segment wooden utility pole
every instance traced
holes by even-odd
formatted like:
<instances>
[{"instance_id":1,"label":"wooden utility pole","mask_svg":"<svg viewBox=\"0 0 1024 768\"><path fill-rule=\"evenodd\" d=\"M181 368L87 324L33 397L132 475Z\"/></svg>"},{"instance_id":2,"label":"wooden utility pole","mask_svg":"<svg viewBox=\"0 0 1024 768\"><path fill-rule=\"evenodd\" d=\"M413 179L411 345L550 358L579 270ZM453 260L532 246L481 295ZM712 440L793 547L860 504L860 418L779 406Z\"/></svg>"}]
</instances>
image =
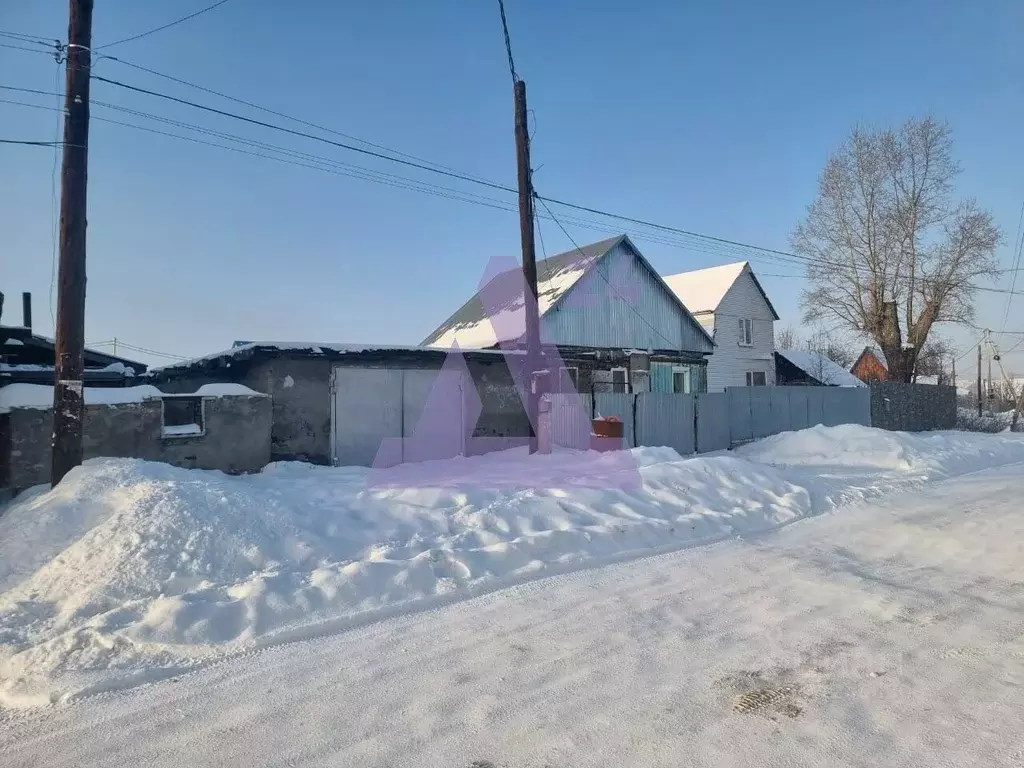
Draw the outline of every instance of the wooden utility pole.
<instances>
[{"instance_id":1,"label":"wooden utility pole","mask_svg":"<svg viewBox=\"0 0 1024 768\"><path fill-rule=\"evenodd\" d=\"M55 360L51 484L55 485L74 467L82 463L84 334L86 279L86 243L87 161L93 0L69 0L69 22L66 72L61 193L60 235L55 343Z\"/></svg>"},{"instance_id":2,"label":"wooden utility pole","mask_svg":"<svg viewBox=\"0 0 1024 768\"><path fill-rule=\"evenodd\" d=\"M540 384L535 375L540 368L541 357L539 327L539 313L537 297L537 273L534 234L534 206L527 117L526 87L524 81L516 79L514 83L515 133L518 174L519 209L523 268L527 291L524 296L525 322L527 349L527 414L533 430L530 442L530 453L536 453L538 446L536 433L538 426Z\"/></svg>"},{"instance_id":3,"label":"wooden utility pole","mask_svg":"<svg viewBox=\"0 0 1024 768\"><path fill-rule=\"evenodd\" d=\"M982 415L983 408L982 405L983 399L982 390L982 347L980 342L978 346L977 365L977 382L978 404L978 413L979 419Z\"/></svg>"}]
</instances>

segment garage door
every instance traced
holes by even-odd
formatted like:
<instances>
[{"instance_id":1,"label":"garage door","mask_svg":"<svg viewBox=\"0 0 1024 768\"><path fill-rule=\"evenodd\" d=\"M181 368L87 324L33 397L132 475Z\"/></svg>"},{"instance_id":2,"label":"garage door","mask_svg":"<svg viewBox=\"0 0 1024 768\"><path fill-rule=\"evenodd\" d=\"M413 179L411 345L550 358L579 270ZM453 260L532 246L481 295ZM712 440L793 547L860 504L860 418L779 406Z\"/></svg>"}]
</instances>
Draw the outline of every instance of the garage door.
<instances>
[{"instance_id":1,"label":"garage door","mask_svg":"<svg viewBox=\"0 0 1024 768\"><path fill-rule=\"evenodd\" d=\"M405 461L420 461L450 457L464 453L466 426L463 374L456 372L415 369L369 369L337 367L335 371L332 416L332 458L336 465L385 466Z\"/></svg>"}]
</instances>

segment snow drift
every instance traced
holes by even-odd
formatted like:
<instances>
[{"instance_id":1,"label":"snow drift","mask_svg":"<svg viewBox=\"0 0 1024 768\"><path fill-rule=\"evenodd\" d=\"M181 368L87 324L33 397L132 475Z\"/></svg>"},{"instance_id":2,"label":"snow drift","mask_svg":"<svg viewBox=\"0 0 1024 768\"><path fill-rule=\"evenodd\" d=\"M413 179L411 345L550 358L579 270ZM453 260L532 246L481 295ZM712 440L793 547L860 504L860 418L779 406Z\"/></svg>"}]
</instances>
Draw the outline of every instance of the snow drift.
<instances>
[{"instance_id":1,"label":"snow drift","mask_svg":"<svg viewBox=\"0 0 1024 768\"><path fill-rule=\"evenodd\" d=\"M93 460L72 472L55 490L24 493L0 516L0 708L33 706L166 677L228 655L433 605L557 572L764 531L899 486L1024 459L1024 439L1017 435L905 434L848 426L782 434L732 453L684 459L665 447L632 450L644 484L638 490L602 490L574 487L573 479L601 472L609 457L592 453L529 457L516 451L454 461L460 474L473 476L474 488L367 488L367 470L277 463L258 475L237 477L128 459ZM481 489L480 477L533 477L533 487Z\"/></svg>"}]
</instances>

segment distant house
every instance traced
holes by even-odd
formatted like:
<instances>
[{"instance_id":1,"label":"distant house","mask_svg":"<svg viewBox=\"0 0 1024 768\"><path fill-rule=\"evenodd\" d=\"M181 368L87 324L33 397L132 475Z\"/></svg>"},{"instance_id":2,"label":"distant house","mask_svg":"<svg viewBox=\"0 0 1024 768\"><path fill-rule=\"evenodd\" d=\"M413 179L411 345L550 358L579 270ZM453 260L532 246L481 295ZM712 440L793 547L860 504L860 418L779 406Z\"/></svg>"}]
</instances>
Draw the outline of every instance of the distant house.
<instances>
[{"instance_id":1,"label":"distant house","mask_svg":"<svg viewBox=\"0 0 1024 768\"><path fill-rule=\"evenodd\" d=\"M866 346L849 371L861 381L867 383L878 381L884 381L888 379L887 361L881 350L876 347Z\"/></svg>"},{"instance_id":2,"label":"distant house","mask_svg":"<svg viewBox=\"0 0 1024 768\"><path fill-rule=\"evenodd\" d=\"M727 387L758 386L775 384L774 322L780 318L747 261L671 275L664 280L702 325L713 335L716 347L708 365L708 392L722 391Z\"/></svg>"},{"instance_id":3,"label":"distant house","mask_svg":"<svg viewBox=\"0 0 1024 768\"><path fill-rule=\"evenodd\" d=\"M863 387L865 384L832 360L818 353L805 350L777 350L775 354L776 370L776 381L777 385L798 386L828 386Z\"/></svg>"},{"instance_id":4,"label":"distant house","mask_svg":"<svg viewBox=\"0 0 1024 768\"><path fill-rule=\"evenodd\" d=\"M568 377L579 391L643 392L705 392L707 358L715 350L711 335L680 300L625 234L538 261L538 305L542 345L556 347L566 366ZM422 341L425 347L448 349L457 344L460 349L492 349L502 346L524 347L523 281L520 269L511 269L497 275Z\"/></svg>"}]
</instances>

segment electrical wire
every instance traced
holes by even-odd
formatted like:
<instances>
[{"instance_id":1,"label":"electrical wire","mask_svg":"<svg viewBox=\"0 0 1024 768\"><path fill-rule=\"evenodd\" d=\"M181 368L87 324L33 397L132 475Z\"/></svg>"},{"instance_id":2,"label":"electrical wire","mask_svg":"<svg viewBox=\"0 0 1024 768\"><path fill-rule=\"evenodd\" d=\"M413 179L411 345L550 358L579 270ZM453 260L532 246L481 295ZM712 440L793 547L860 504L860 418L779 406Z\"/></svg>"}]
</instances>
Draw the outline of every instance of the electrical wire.
<instances>
[{"instance_id":1,"label":"electrical wire","mask_svg":"<svg viewBox=\"0 0 1024 768\"><path fill-rule=\"evenodd\" d=\"M622 296L608 278L599 268L592 271L597 273L605 282L608 286L640 320L669 344L669 349L674 349L678 344L667 337L638 311L629 300ZM542 204L551 219L558 226L573 245L575 249L581 256L586 257L582 249L552 212L543 198L537 195L534 189L533 197Z\"/></svg>"},{"instance_id":2,"label":"electrical wire","mask_svg":"<svg viewBox=\"0 0 1024 768\"><path fill-rule=\"evenodd\" d=\"M1024 203L1022 203L1016 236L1015 237L1014 246L1016 250L1014 266L1014 270L1010 286L1010 293L1008 294L1002 324L1004 329L1009 317L1017 275L1016 270L1020 268L1022 249L1024 246L1024 238L1022 238L1022 224L1024 224Z\"/></svg>"},{"instance_id":3,"label":"electrical wire","mask_svg":"<svg viewBox=\"0 0 1024 768\"><path fill-rule=\"evenodd\" d=\"M63 142L45 141L14 140L10 139L0 139L0 144L20 145L46 147L57 146L63 145Z\"/></svg>"},{"instance_id":4,"label":"electrical wire","mask_svg":"<svg viewBox=\"0 0 1024 768\"><path fill-rule=\"evenodd\" d=\"M48 55L52 55L51 52L35 48L32 48L0 42L0 48L4 48L19 51L37 53L43 53Z\"/></svg>"},{"instance_id":5,"label":"electrical wire","mask_svg":"<svg viewBox=\"0 0 1024 768\"><path fill-rule=\"evenodd\" d=\"M138 34L131 36L94 48L95 51L104 49L125 43L137 40L164 30L194 18L225 4L229 0L218 0L218 2L171 22Z\"/></svg>"},{"instance_id":6,"label":"electrical wire","mask_svg":"<svg viewBox=\"0 0 1024 768\"><path fill-rule=\"evenodd\" d=\"M635 224L655 231L643 233L638 239L729 257L741 256L746 259L763 258L790 265L851 268L849 264L839 264L825 260L802 256L778 250L698 233L547 197L537 196L540 200L568 208ZM94 79L187 105L206 111L286 133L326 143L341 148L472 183L479 184L513 194L518 192L507 186L469 176L458 172L442 170L423 163L409 161L276 125L146 89L94 75ZM612 230L609 226L580 219L573 221L567 217L562 217L572 223L607 232ZM1007 290L969 284L969 287L988 292L1007 294ZM1 85L0 88L42 94L47 92ZM867 275L867 268L856 264L854 270L860 270L860 274ZM684 237L684 241L674 240L673 236ZM937 282L934 278L925 282Z\"/></svg>"},{"instance_id":7,"label":"electrical wire","mask_svg":"<svg viewBox=\"0 0 1024 768\"><path fill-rule=\"evenodd\" d=\"M59 41L48 42L46 36L31 35L22 33L15 32L8 30L0 30L0 37L4 37L24 42L34 43L40 45L52 47L55 42L59 44Z\"/></svg>"},{"instance_id":8,"label":"electrical wire","mask_svg":"<svg viewBox=\"0 0 1024 768\"><path fill-rule=\"evenodd\" d=\"M96 59L108 59L122 65L225 99L280 118L350 140L398 156L407 158L428 165L461 174L474 180L485 181L482 177L459 171L457 169L354 136L305 119L295 117L250 101L233 96L117 57L101 54Z\"/></svg>"},{"instance_id":9,"label":"electrical wire","mask_svg":"<svg viewBox=\"0 0 1024 768\"><path fill-rule=\"evenodd\" d=\"M503 0L498 0L505 45L507 53L509 68L513 83L517 83L519 79L515 68L507 22L504 4Z\"/></svg>"}]
</instances>

